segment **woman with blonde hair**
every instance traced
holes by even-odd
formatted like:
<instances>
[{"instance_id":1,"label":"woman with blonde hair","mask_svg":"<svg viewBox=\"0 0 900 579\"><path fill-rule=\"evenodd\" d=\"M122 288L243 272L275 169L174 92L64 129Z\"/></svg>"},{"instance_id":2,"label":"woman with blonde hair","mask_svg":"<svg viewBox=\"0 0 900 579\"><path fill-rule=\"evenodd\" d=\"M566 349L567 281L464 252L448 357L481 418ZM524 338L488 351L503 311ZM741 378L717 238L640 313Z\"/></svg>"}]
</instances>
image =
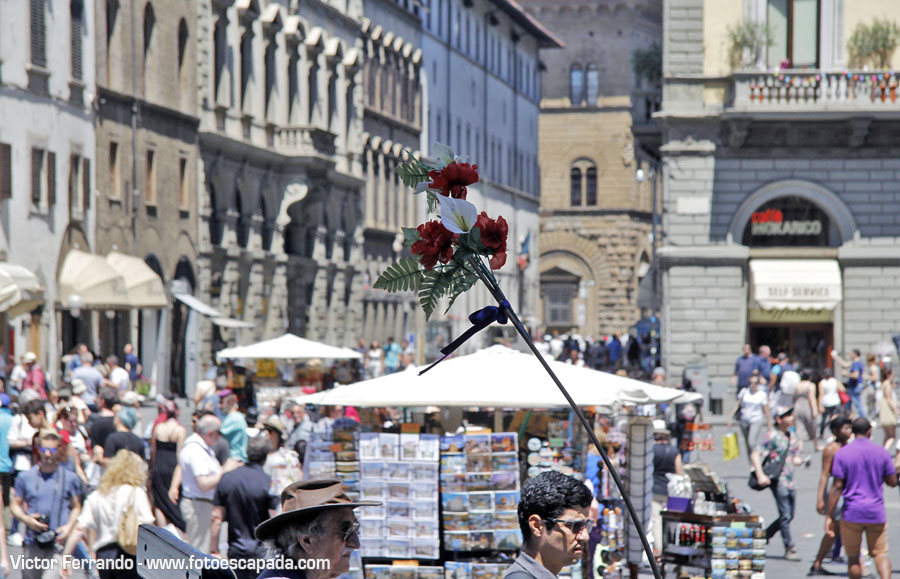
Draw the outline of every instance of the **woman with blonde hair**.
<instances>
[{"instance_id":1,"label":"woman with blonde hair","mask_svg":"<svg viewBox=\"0 0 900 579\"><path fill-rule=\"evenodd\" d=\"M95 558L106 560L131 559L131 564L107 564L108 569L99 570L100 579L126 578L139 579L135 556L126 552L117 542L119 526L129 507L133 507L138 525L155 522L146 490L148 471L145 461L136 454L126 449L121 449L109 463L102 477L98 489L90 494L85 501L75 529L68 537L63 553L62 577L67 578L71 576L72 568L64 563L72 559L64 555L71 555L75 547L89 529L97 535L90 548ZM112 567L123 567L113 571Z\"/></svg>"}]
</instances>

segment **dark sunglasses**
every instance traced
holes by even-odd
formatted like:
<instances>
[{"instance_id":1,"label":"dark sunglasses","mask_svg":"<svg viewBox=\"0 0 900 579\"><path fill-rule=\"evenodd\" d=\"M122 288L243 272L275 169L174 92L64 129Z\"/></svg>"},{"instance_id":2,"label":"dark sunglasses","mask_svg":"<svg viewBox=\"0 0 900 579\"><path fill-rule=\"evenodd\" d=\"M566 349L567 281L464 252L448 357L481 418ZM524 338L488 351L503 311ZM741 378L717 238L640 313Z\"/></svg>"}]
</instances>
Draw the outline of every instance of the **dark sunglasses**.
<instances>
[{"instance_id":1,"label":"dark sunglasses","mask_svg":"<svg viewBox=\"0 0 900 579\"><path fill-rule=\"evenodd\" d=\"M357 521L355 522L348 525L350 526L345 526L338 532L342 535L342 539L345 543L350 541L351 537L359 531L361 524Z\"/></svg>"},{"instance_id":2,"label":"dark sunglasses","mask_svg":"<svg viewBox=\"0 0 900 579\"><path fill-rule=\"evenodd\" d=\"M571 520L552 518L554 519L544 519L548 522L553 523L558 523L566 526L576 535L580 534L585 528L589 534L594 526L594 522L591 520Z\"/></svg>"},{"instance_id":3,"label":"dark sunglasses","mask_svg":"<svg viewBox=\"0 0 900 579\"><path fill-rule=\"evenodd\" d=\"M54 454L58 451L58 447L56 448L41 447L40 446L39 451L41 454L45 453Z\"/></svg>"}]
</instances>

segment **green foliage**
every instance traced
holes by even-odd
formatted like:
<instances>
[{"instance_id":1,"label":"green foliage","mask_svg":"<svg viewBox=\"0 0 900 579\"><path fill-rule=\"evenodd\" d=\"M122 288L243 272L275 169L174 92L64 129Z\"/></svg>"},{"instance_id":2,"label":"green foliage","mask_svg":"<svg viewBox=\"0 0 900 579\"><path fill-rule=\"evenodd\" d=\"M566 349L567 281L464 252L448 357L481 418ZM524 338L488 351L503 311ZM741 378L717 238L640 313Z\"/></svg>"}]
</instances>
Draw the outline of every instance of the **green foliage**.
<instances>
[{"instance_id":1,"label":"green foliage","mask_svg":"<svg viewBox=\"0 0 900 579\"><path fill-rule=\"evenodd\" d=\"M416 228L401 227L404 237L404 246L411 247L415 242L420 240L421 238Z\"/></svg>"},{"instance_id":2,"label":"green foliage","mask_svg":"<svg viewBox=\"0 0 900 579\"><path fill-rule=\"evenodd\" d=\"M734 26L729 26L727 32L730 43L729 56L732 68L738 69L754 65L760 60L766 47L771 46L774 42L773 34L770 28L764 23L743 22Z\"/></svg>"},{"instance_id":3,"label":"green foliage","mask_svg":"<svg viewBox=\"0 0 900 579\"><path fill-rule=\"evenodd\" d=\"M632 52L632 65L635 76L639 79L646 80L648 84L654 87L658 87L662 78L662 51L659 44L655 43L651 47L638 49Z\"/></svg>"},{"instance_id":4,"label":"green foliage","mask_svg":"<svg viewBox=\"0 0 900 579\"><path fill-rule=\"evenodd\" d=\"M467 270L463 270L463 273L457 276L455 280L448 305L444 313L446 314L454 304L457 298L471 288L478 281L478 277L474 274Z\"/></svg>"},{"instance_id":5,"label":"green foliage","mask_svg":"<svg viewBox=\"0 0 900 579\"><path fill-rule=\"evenodd\" d=\"M894 21L874 19L871 26L862 23L858 24L847 43L847 48L850 67L859 68L869 65L877 69L885 69L890 67L892 56L900 41L900 26Z\"/></svg>"},{"instance_id":6,"label":"green foliage","mask_svg":"<svg viewBox=\"0 0 900 579\"><path fill-rule=\"evenodd\" d=\"M414 188L420 183L430 181L428 174L431 169L423 163L417 158L411 154L408 154L408 160L397 166L395 170L403 183L408 187Z\"/></svg>"},{"instance_id":7,"label":"green foliage","mask_svg":"<svg viewBox=\"0 0 900 579\"><path fill-rule=\"evenodd\" d=\"M420 288L428 272L420 268L418 261L416 257L408 257L391 265L379 276L378 280L374 283L373 288L385 290L389 292L408 291L415 291Z\"/></svg>"},{"instance_id":8,"label":"green foliage","mask_svg":"<svg viewBox=\"0 0 900 579\"><path fill-rule=\"evenodd\" d=\"M433 270L424 272L424 276L419 288L418 294L419 302L428 320L437 306L438 302L442 297L449 296L450 300L446 312L450 309L457 297L472 287L477 281L477 276L460 264L455 259L445 266L437 266Z\"/></svg>"},{"instance_id":9,"label":"green foliage","mask_svg":"<svg viewBox=\"0 0 900 579\"><path fill-rule=\"evenodd\" d=\"M427 212L429 215L435 213L439 205L437 195L434 191L429 190L426 191L427 207Z\"/></svg>"}]
</instances>

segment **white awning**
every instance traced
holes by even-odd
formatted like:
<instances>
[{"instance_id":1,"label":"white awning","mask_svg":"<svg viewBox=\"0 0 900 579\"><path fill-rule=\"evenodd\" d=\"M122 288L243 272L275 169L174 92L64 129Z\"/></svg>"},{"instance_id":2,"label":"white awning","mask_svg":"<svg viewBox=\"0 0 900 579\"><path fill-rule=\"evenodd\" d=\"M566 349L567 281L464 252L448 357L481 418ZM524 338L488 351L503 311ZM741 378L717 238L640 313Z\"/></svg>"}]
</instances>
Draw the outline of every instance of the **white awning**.
<instances>
[{"instance_id":1,"label":"white awning","mask_svg":"<svg viewBox=\"0 0 900 579\"><path fill-rule=\"evenodd\" d=\"M213 324L226 328L233 329L252 328L256 326L253 322L249 322L224 316L221 312L189 294L179 293L174 293L173 297L180 301L195 311L205 316L210 317Z\"/></svg>"},{"instance_id":2,"label":"white awning","mask_svg":"<svg viewBox=\"0 0 900 579\"><path fill-rule=\"evenodd\" d=\"M5 312L9 318L29 312L43 303L43 288L40 284L37 276L25 267L8 263L0 263L0 312Z\"/></svg>"},{"instance_id":3,"label":"white awning","mask_svg":"<svg viewBox=\"0 0 900 579\"><path fill-rule=\"evenodd\" d=\"M173 297L180 301L195 311L203 315L214 318L220 318L225 317L222 313L196 298L188 294L180 293L174 293Z\"/></svg>"},{"instance_id":4,"label":"white awning","mask_svg":"<svg viewBox=\"0 0 900 579\"><path fill-rule=\"evenodd\" d=\"M168 305L168 301L162 280L159 275L155 272L141 258L111 251L106 257L106 262L124 278L129 302L132 307L141 309L148 308L163 308Z\"/></svg>"},{"instance_id":5,"label":"white awning","mask_svg":"<svg viewBox=\"0 0 900 579\"><path fill-rule=\"evenodd\" d=\"M68 252L59 274L59 285L58 302L64 307L68 307L70 295L79 295L82 299L81 309L126 309L131 307L128 298L127 284L123 276L106 261L102 256L90 254L74 249Z\"/></svg>"},{"instance_id":6,"label":"white awning","mask_svg":"<svg viewBox=\"0 0 900 579\"><path fill-rule=\"evenodd\" d=\"M752 286L751 300L763 310L833 310L842 300L842 280L840 268L836 260L749 260Z\"/></svg>"}]
</instances>

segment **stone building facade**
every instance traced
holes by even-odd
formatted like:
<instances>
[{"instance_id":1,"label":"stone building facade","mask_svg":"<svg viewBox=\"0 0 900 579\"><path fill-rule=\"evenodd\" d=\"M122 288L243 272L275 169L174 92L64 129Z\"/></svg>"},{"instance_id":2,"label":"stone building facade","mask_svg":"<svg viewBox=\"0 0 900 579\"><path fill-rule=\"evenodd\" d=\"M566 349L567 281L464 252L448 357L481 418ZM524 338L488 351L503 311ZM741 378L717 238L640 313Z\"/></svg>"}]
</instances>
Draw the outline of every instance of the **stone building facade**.
<instances>
[{"instance_id":1,"label":"stone building facade","mask_svg":"<svg viewBox=\"0 0 900 579\"><path fill-rule=\"evenodd\" d=\"M142 3L98 2L95 25L99 33L96 46L97 67L96 164L97 186L96 254L123 253L141 258L173 291L190 293L197 277L197 195L198 125L195 72L198 43L193 5L175 0L150 0ZM184 346L186 321L181 302L168 300L165 307L108 310L115 318L100 319L99 340L94 344L102 355L121 354L125 343L133 343L143 364L145 377L164 391L169 391L170 375L175 392L182 392L187 351Z\"/></svg>"},{"instance_id":2,"label":"stone building facade","mask_svg":"<svg viewBox=\"0 0 900 579\"><path fill-rule=\"evenodd\" d=\"M408 251L402 245L401 227L417 226L417 202L397 177L394 168L405 160L403 151L418 152L423 123L422 110L421 66L422 62L420 8L418 3L407 0L365 0L361 33L364 44L364 125L362 167L364 180L363 227L363 325L360 337L369 342L376 340L382 345L390 336L399 342L411 333L417 333L417 301L414 293L394 294L370 288L382 271Z\"/></svg>"},{"instance_id":3,"label":"stone building facade","mask_svg":"<svg viewBox=\"0 0 900 579\"><path fill-rule=\"evenodd\" d=\"M60 354L58 345L72 328L62 323L64 305L59 303L57 284L64 258L71 248L89 252L94 246L93 227L96 208L94 171L96 164L93 124L95 95L94 78L94 2L32 0L20 2L3 2L0 6L0 261L24 267L35 275L43 288L43 306L15 315L0 315L0 344L18 357L31 349L51 381L57 383ZM85 315L80 330L89 335L96 326L96 316Z\"/></svg>"},{"instance_id":4,"label":"stone building facade","mask_svg":"<svg viewBox=\"0 0 900 579\"><path fill-rule=\"evenodd\" d=\"M350 345L361 332L361 225L363 106L362 2L358 0L317 0L302 3L249 0L207 0L199 4L198 51L200 221L197 293L220 314L245 322L245 329L212 324L206 317L198 318L199 358L208 359L227 344L277 336L286 331L335 345Z\"/></svg>"},{"instance_id":5,"label":"stone building facade","mask_svg":"<svg viewBox=\"0 0 900 579\"><path fill-rule=\"evenodd\" d=\"M593 336L626 332L645 313L652 313L653 301L639 304L639 290L652 276L653 183L651 179L638 184L634 176L640 167L649 175L649 163L658 157L658 134L651 116L658 102L658 89L635 75L630 59L637 49L648 50L661 42L661 0L524 0L526 9L561 38L565 45L562 50L546 49L540 53L544 67L540 106L540 264L541 316L546 330Z\"/></svg>"},{"instance_id":6,"label":"stone building facade","mask_svg":"<svg viewBox=\"0 0 900 579\"><path fill-rule=\"evenodd\" d=\"M807 17L794 19L773 2L720 2L704 0L665 0L663 135L665 245L661 250L663 289L663 355L670 375L679 376L685 368L700 367L708 373L710 399L730 404L729 380L743 343L770 346L774 352L784 351L801 367L819 373L831 365L830 351L894 352L890 334L900 325L900 310L894 288L900 279L900 215L897 186L900 152L895 136L900 128L900 114L896 105L898 53L886 70L847 70L847 41L857 25L880 17L900 22L900 6L892 2L850 2L831 0L809 3ZM775 43L755 61L729 62L727 28L741 22L765 23L776 30Z\"/></svg>"},{"instance_id":7,"label":"stone building facade","mask_svg":"<svg viewBox=\"0 0 900 579\"><path fill-rule=\"evenodd\" d=\"M541 80L539 50L561 47L554 34L514 2L506 0L429 0L421 16L423 27L422 40L423 116L427 124L421 140L421 150L429 152L434 142L447 144L479 165L480 183L469 188L468 200L493 217L501 214L509 223L507 264L498 272L498 279L510 301L529 326L538 327L538 210L541 183L538 150L538 121ZM469 327L468 314L492 302L486 290L477 286L455 302L453 310L445 316L435 314L426 329L424 350L427 359L435 359L438 348ZM468 342L465 348L476 349L490 344L491 333L487 332Z\"/></svg>"}]
</instances>

